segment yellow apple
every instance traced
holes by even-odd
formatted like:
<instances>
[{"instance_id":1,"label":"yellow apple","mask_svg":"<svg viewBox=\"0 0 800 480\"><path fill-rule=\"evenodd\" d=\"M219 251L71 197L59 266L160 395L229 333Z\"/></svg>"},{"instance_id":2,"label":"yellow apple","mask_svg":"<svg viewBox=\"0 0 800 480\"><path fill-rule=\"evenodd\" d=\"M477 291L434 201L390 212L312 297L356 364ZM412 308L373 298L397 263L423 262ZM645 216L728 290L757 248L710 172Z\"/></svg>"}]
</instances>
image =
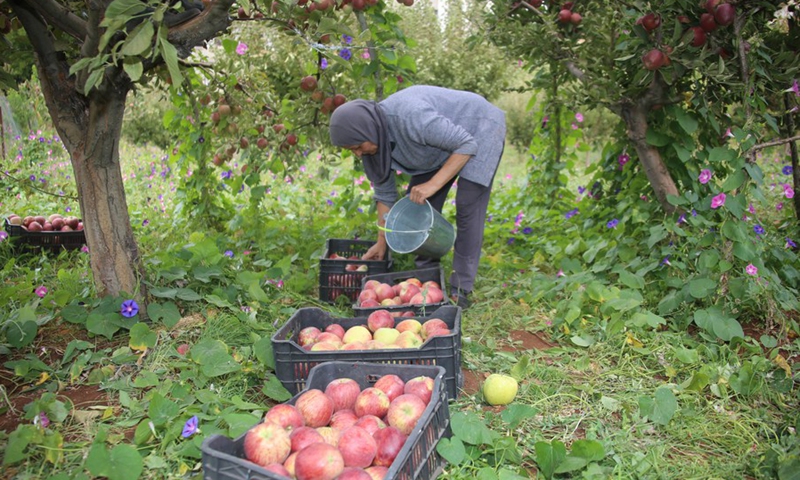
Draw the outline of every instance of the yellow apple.
<instances>
[{"instance_id":1,"label":"yellow apple","mask_svg":"<svg viewBox=\"0 0 800 480\"><path fill-rule=\"evenodd\" d=\"M518 382L512 377L500 374L490 374L484 382L482 389L483 395L488 404L493 405L507 405L513 401L518 391Z\"/></svg>"}]
</instances>

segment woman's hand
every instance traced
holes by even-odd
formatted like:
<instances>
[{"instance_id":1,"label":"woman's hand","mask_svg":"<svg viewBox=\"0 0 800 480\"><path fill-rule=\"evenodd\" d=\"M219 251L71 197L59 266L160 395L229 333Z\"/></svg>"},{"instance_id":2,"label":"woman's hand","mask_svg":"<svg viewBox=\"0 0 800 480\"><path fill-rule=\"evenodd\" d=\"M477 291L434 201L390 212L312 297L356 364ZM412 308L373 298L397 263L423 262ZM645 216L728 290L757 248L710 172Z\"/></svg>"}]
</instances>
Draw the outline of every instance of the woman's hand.
<instances>
[{"instance_id":1,"label":"woman's hand","mask_svg":"<svg viewBox=\"0 0 800 480\"><path fill-rule=\"evenodd\" d=\"M385 257L387 249L387 243L379 241L371 247L369 249L366 253L362 255L361 260L383 260Z\"/></svg>"},{"instance_id":2,"label":"woman's hand","mask_svg":"<svg viewBox=\"0 0 800 480\"><path fill-rule=\"evenodd\" d=\"M429 181L425 183L412 187L410 192L409 197L411 201L417 204L422 204L429 198L436 193L439 189Z\"/></svg>"}]
</instances>

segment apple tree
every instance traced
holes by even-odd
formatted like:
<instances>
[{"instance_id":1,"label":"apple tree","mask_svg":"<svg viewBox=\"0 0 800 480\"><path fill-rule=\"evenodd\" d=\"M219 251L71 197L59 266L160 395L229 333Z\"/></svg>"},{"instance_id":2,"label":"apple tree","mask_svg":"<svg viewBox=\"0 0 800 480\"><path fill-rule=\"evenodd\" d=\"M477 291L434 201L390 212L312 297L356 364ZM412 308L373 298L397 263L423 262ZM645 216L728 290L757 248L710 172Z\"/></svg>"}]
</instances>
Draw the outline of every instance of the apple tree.
<instances>
[{"instance_id":1,"label":"apple tree","mask_svg":"<svg viewBox=\"0 0 800 480\"><path fill-rule=\"evenodd\" d=\"M303 139L286 128L309 121L295 115L291 97L301 91L301 78L314 75L319 83L319 69L311 68L295 77L269 78L269 65L241 73L256 75L250 79L220 71L213 58L191 59L192 52L228 32L235 19L271 27L300 39L300 49L331 53L324 61L346 62L344 47L325 49L325 35L341 35L340 17L351 14L373 60L359 66L359 76L378 79L370 84L376 97L382 97L385 84L376 74L380 68L413 69L413 61L396 55L391 48L378 53L373 47L385 41L403 42L402 33L395 28L399 18L375 0L316 1L300 0L233 1L145 0L3 0L0 4L0 58L5 68L0 76L3 88L13 88L25 79L35 65L45 101L55 127L71 159L91 260L92 273L100 295L134 294L139 302L146 302L146 282L142 260L130 224L120 166L119 139L128 93L140 83L170 90L183 108L165 122L165 127L177 129L183 140L174 153L186 162L179 167L185 172L200 167L183 202L185 215L194 213L208 197L209 164L220 164L240 150L253 146L266 150L265 142L277 147L268 158L273 161ZM240 131L234 118L246 109L251 118L268 119L281 112L288 115L283 125L270 121L269 128L279 139L261 136L268 124L251 121ZM332 93L319 99L321 113L329 112L341 98ZM245 47L228 38L222 40L223 49L238 53ZM264 191L254 167L245 181ZM368 27L364 11L374 10L381 20ZM270 47L265 41L257 50L263 58ZM398 80L393 76L385 87L396 88ZM317 66L324 62L321 52L316 59ZM268 89L258 81L270 79Z\"/></svg>"},{"instance_id":2,"label":"apple tree","mask_svg":"<svg viewBox=\"0 0 800 480\"><path fill-rule=\"evenodd\" d=\"M649 187L666 213L676 211L676 199L688 190L696 190L697 178L704 163L721 161L720 173L744 177L759 176L752 160L765 141L790 142L795 134L787 126L798 97L785 93L799 73L797 7L795 2L715 0L668 0L661 2L622 2L607 0L589 0L569 2L544 0L492 2L488 19L491 40L513 55L526 60L536 74L532 86L547 91L550 119L564 104L606 108L620 119L625 133L618 145L618 154L625 154L628 146L647 178ZM609 170L616 168L616 155L609 155Z\"/></svg>"}]
</instances>

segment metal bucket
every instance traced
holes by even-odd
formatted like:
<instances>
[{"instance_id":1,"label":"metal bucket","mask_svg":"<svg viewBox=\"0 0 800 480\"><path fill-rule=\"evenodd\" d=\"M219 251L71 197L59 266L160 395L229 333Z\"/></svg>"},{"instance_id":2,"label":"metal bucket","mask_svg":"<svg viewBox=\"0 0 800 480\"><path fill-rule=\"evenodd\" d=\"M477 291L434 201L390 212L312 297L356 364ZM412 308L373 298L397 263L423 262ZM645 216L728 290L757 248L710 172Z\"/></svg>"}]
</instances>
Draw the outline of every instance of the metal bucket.
<instances>
[{"instance_id":1,"label":"metal bucket","mask_svg":"<svg viewBox=\"0 0 800 480\"><path fill-rule=\"evenodd\" d=\"M453 247L455 239L455 228L437 211L426 200L424 204L417 204L411 201L408 197L404 197L393 206L386 217L386 225L383 229L386 233L386 241L391 250L399 254L411 253L421 256L435 259L444 256Z\"/></svg>"}]
</instances>

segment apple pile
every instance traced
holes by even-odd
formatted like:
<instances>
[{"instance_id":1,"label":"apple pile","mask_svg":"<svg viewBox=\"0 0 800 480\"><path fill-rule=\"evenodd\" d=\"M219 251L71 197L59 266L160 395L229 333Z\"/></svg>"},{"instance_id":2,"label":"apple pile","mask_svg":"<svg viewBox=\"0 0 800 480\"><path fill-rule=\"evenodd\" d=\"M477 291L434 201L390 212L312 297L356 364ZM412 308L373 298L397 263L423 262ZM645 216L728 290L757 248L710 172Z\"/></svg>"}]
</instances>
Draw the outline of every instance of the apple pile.
<instances>
[{"instance_id":1,"label":"apple pile","mask_svg":"<svg viewBox=\"0 0 800 480\"><path fill-rule=\"evenodd\" d=\"M297 480L374 480L383 478L422 416L433 395L434 380L426 376L418 376L405 381L397 375L389 374L380 377L374 385L362 389L358 382L350 378L340 378L330 381L324 389L308 389L299 395L294 404L279 404L268 410L262 422L246 433L243 446L246 459L273 473Z\"/></svg>"},{"instance_id":2,"label":"apple pile","mask_svg":"<svg viewBox=\"0 0 800 480\"><path fill-rule=\"evenodd\" d=\"M329 325L323 330L313 326L305 327L298 332L297 342L304 349L310 351L364 350L418 348L429 338L436 336L449 335L451 331L445 321L439 318L431 318L422 322L414 318L406 318L396 324L394 315L387 310L381 309L373 312L367 317L365 325L355 325L347 329L337 322ZM406 312L408 317L412 316L414 312Z\"/></svg>"},{"instance_id":3,"label":"apple pile","mask_svg":"<svg viewBox=\"0 0 800 480\"><path fill-rule=\"evenodd\" d=\"M83 231L83 222L76 217L72 216L63 217L61 214L53 214L46 218L40 215L36 216L29 216L21 217L15 214L10 214L7 220L10 225L20 226L27 231L33 232L52 231L58 232Z\"/></svg>"},{"instance_id":4,"label":"apple pile","mask_svg":"<svg viewBox=\"0 0 800 480\"><path fill-rule=\"evenodd\" d=\"M431 280L423 282L419 278L412 277L393 285L373 279L367 281L358 296L357 305L363 308L371 308L383 306L418 305L429 305L439 303L444 300L444 294L441 286L438 282Z\"/></svg>"}]
</instances>

